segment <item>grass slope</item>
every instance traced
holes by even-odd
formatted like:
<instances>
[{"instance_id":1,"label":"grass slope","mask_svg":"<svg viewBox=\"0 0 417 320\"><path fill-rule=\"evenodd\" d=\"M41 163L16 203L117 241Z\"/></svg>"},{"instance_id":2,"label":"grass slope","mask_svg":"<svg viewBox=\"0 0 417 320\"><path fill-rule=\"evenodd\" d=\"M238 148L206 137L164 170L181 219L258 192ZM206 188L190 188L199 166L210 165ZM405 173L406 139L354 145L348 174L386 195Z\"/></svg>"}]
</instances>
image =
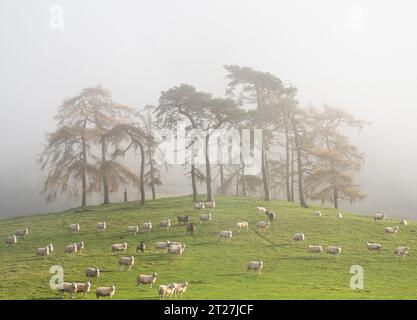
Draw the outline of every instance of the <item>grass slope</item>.
<instances>
[{"instance_id":1,"label":"grass slope","mask_svg":"<svg viewBox=\"0 0 417 320\"><path fill-rule=\"evenodd\" d=\"M303 209L295 204L279 201L264 202L257 199L233 197L216 197L217 208L212 210L213 219L210 223L198 224L194 237L185 235L185 226L176 226L176 215L189 214L195 222L200 211L193 211L191 197L184 196L154 200L141 207L137 202L91 207L84 211L71 210L59 213L37 215L0 220L0 237L1 241L21 227L28 226L30 234L27 239L19 239L15 247L7 247L4 243L0 244L0 299L57 299L57 293L49 288L49 268L53 265L63 265L65 274L65 281L85 281L84 271L86 267L99 265L102 276L96 281L92 280L92 292L99 286L116 285L115 299L157 299L156 288L140 287L135 286L135 279L138 274L158 273L157 284L188 281L190 286L183 299L415 299L417 295L417 279L415 275L417 257L412 250L417 247L416 222L412 222L406 227L402 227L395 238L384 234L384 226L398 225L397 219L374 223L372 218L345 213L343 219L336 218L336 211L332 209L321 209L323 217L316 217L311 214L316 208ZM110 244L123 241L128 243L127 254L135 255L135 265L131 272L118 270L118 256L111 254ZM155 253L152 246L155 241L178 240L188 245L182 256L172 257L165 253ZM344 248L340 257L322 255L312 258L306 248L307 244L340 245ZM255 205L264 205L277 214L277 218L269 230L257 233L254 226L257 221L267 218L255 210ZM352 265L361 265L365 271L365 289L352 291L349 286L350 278L349 270ZM153 222L154 228L150 234L126 235L125 230L127 225L141 224L149 219ZM82 240L86 243L86 250L80 255L64 255L63 249L67 244ZM47 258L35 256L36 247L46 246L50 241L54 244L55 252ZM248 260L264 260L263 273L245 272ZM411 247L411 253L404 259L395 259L393 255L394 246L407 245ZM382 254L369 252L364 245L366 240L383 243ZM220 243L218 232L230 229L234 231L231 243ZM303 243L293 244L290 239L294 232L305 232L306 239ZM237 233L235 223L240 220L249 221L249 231ZM175 222L169 231L159 229L159 221L168 218ZM72 234L67 231L68 224L79 222L82 228L78 234ZM95 224L105 219L108 227L106 233L96 233ZM135 254L136 244L143 239L147 246L146 254ZM95 299L95 294L91 292L87 299Z\"/></svg>"}]
</instances>

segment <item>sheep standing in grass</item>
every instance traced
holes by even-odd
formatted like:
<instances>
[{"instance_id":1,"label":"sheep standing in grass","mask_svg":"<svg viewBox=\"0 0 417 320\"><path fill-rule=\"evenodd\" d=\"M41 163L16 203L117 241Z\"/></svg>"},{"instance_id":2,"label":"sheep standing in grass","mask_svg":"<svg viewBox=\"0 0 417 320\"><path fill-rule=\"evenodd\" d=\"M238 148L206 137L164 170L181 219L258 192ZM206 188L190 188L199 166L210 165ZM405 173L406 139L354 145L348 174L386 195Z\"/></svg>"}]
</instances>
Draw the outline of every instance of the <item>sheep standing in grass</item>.
<instances>
[{"instance_id":1,"label":"sheep standing in grass","mask_svg":"<svg viewBox=\"0 0 417 320\"><path fill-rule=\"evenodd\" d=\"M171 226L171 222L169 218L168 220L164 220L160 222L160 227L169 230L170 226Z\"/></svg>"},{"instance_id":2,"label":"sheep standing in grass","mask_svg":"<svg viewBox=\"0 0 417 320\"><path fill-rule=\"evenodd\" d=\"M112 252L119 251L125 251L127 248L127 243L125 242L123 243L114 244L110 247L112 248Z\"/></svg>"},{"instance_id":3,"label":"sheep standing in grass","mask_svg":"<svg viewBox=\"0 0 417 320\"><path fill-rule=\"evenodd\" d=\"M373 217L374 221L380 220L384 220L385 218L385 214L383 213L375 213Z\"/></svg>"},{"instance_id":4,"label":"sheep standing in grass","mask_svg":"<svg viewBox=\"0 0 417 320\"><path fill-rule=\"evenodd\" d=\"M168 298L172 296L174 294L175 290L175 283L171 283L173 284L165 285L159 285L157 291L158 289L158 294L160 299Z\"/></svg>"},{"instance_id":5,"label":"sheep standing in grass","mask_svg":"<svg viewBox=\"0 0 417 320\"><path fill-rule=\"evenodd\" d=\"M105 232L107 227L106 222L100 222L96 224L96 229L97 231L101 231Z\"/></svg>"},{"instance_id":6,"label":"sheep standing in grass","mask_svg":"<svg viewBox=\"0 0 417 320\"><path fill-rule=\"evenodd\" d=\"M400 224L404 225L405 226L409 225L408 224L407 220L403 218L402 218L400 222Z\"/></svg>"},{"instance_id":7,"label":"sheep standing in grass","mask_svg":"<svg viewBox=\"0 0 417 320\"><path fill-rule=\"evenodd\" d=\"M106 297L107 296L108 296L110 300L115 293L116 287L114 286L110 286L112 287L100 287L96 289L96 298Z\"/></svg>"},{"instance_id":8,"label":"sheep standing in grass","mask_svg":"<svg viewBox=\"0 0 417 320\"><path fill-rule=\"evenodd\" d=\"M257 206L256 208L258 212L265 213L267 211L265 207L261 207Z\"/></svg>"},{"instance_id":9,"label":"sheep standing in grass","mask_svg":"<svg viewBox=\"0 0 417 320\"><path fill-rule=\"evenodd\" d=\"M119 269L120 271L124 270L124 266L127 265L128 267L128 271L131 271L131 269L134 264L134 256L121 256L119 259Z\"/></svg>"},{"instance_id":10,"label":"sheep standing in grass","mask_svg":"<svg viewBox=\"0 0 417 320\"><path fill-rule=\"evenodd\" d=\"M313 211L313 215L319 217L323 216L321 215L323 214L319 211L315 211L314 213Z\"/></svg>"},{"instance_id":11,"label":"sheep standing in grass","mask_svg":"<svg viewBox=\"0 0 417 320\"><path fill-rule=\"evenodd\" d=\"M72 243L65 247L64 252L65 253L76 253L78 251L78 247L76 243Z\"/></svg>"},{"instance_id":12,"label":"sheep standing in grass","mask_svg":"<svg viewBox=\"0 0 417 320\"><path fill-rule=\"evenodd\" d=\"M305 237L303 233L296 233L292 236L292 240L296 242L299 241L304 241L305 239Z\"/></svg>"},{"instance_id":13,"label":"sheep standing in grass","mask_svg":"<svg viewBox=\"0 0 417 320\"><path fill-rule=\"evenodd\" d=\"M85 272L87 279L91 278L95 278L97 279L100 275L100 271L98 267L94 268L90 267L86 269Z\"/></svg>"},{"instance_id":14,"label":"sheep standing in grass","mask_svg":"<svg viewBox=\"0 0 417 320\"><path fill-rule=\"evenodd\" d=\"M244 221L240 222L237 222L236 225L239 232L241 231L239 230L246 230L247 232L248 228L248 222Z\"/></svg>"},{"instance_id":15,"label":"sheep standing in grass","mask_svg":"<svg viewBox=\"0 0 417 320\"><path fill-rule=\"evenodd\" d=\"M211 213L202 213L204 214L200 214L199 217L200 223L204 222L205 221L211 221L212 218Z\"/></svg>"},{"instance_id":16,"label":"sheep standing in grass","mask_svg":"<svg viewBox=\"0 0 417 320\"><path fill-rule=\"evenodd\" d=\"M168 247L168 251L172 256L172 254L181 255L184 251L186 246L184 245L178 244L174 244L176 245L171 245Z\"/></svg>"},{"instance_id":17,"label":"sheep standing in grass","mask_svg":"<svg viewBox=\"0 0 417 320\"><path fill-rule=\"evenodd\" d=\"M62 298L64 297L64 293L68 292L70 297L75 297L77 292L77 284L75 283L64 282L60 284L58 288L59 293Z\"/></svg>"},{"instance_id":18,"label":"sheep standing in grass","mask_svg":"<svg viewBox=\"0 0 417 320\"><path fill-rule=\"evenodd\" d=\"M87 280L85 283L76 283L77 288L76 290L77 294L78 292L82 292L84 294L84 298L86 298L87 294L90 292L91 286L90 281Z\"/></svg>"},{"instance_id":19,"label":"sheep standing in grass","mask_svg":"<svg viewBox=\"0 0 417 320\"><path fill-rule=\"evenodd\" d=\"M256 226L257 230L261 229L265 229L269 228L270 224L269 220L268 222L262 221L260 221L256 223Z\"/></svg>"},{"instance_id":20,"label":"sheep standing in grass","mask_svg":"<svg viewBox=\"0 0 417 320\"><path fill-rule=\"evenodd\" d=\"M143 230L146 232L150 232L152 228L152 224L150 221L143 224Z\"/></svg>"},{"instance_id":21,"label":"sheep standing in grass","mask_svg":"<svg viewBox=\"0 0 417 320\"><path fill-rule=\"evenodd\" d=\"M174 295L175 297L179 294L182 299L183 292L184 294L188 286L188 282L183 282L185 283L173 283L174 286L175 284Z\"/></svg>"},{"instance_id":22,"label":"sheep standing in grass","mask_svg":"<svg viewBox=\"0 0 417 320\"><path fill-rule=\"evenodd\" d=\"M230 230L226 231L221 231L220 234L220 238L223 243L224 239L225 241L230 242L230 241L232 237L232 231Z\"/></svg>"},{"instance_id":23,"label":"sheep standing in grass","mask_svg":"<svg viewBox=\"0 0 417 320\"><path fill-rule=\"evenodd\" d=\"M268 218L270 223L272 223L275 218L275 213L272 212L267 210L265 213Z\"/></svg>"},{"instance_id":24,"label":"sheep standing in grass","mask_svg":"<svg viewBox=\"0 0 417 320\"><path fill-rule=\"evenodd\" d=\"M82 251L83 249L84 251L85 246L84 241L79 241L81 242L75 243L75 244L77 248L77 252L81 253Z\"/></svg>"},{"instance_id":25,"label":"sheep standing in grass","mask_svg":"<svg viewBox=\"0 0 417 320\"><path fill-rule=\"evenodd\" d=\"M200 201L201 202L194 202L193 204L193 208L196 210L204 209L204 203Z\"/></svg>"},{"instance_id":26,"label":"sheep standing in grass","mask_svg":"<svg viewBox=\"0 0 417 320\"><path fill-rule=\"evenodd\" d=\"M15 236L19 237L23 237L26 238L28 234L28 228L26 227L22 228L24 229L19 229L15 232Z\"/></svg>"},{"instance_id":27,"label":"sheep standing in grass","mask_svg":"<svg viewBox=\"0 0 417 320\"><path fill-rule=\"evenodd\" d=\"M155 284L157 277L157 273L153 273L152 275L139 275L137 278L137 283L138 287L140 284L146 285L149 284L151 289L154 282Z\"/></svg>"},{"instance_id":28,"label":"sheep standing in grass","mask_svg":"<svg viewBox=\"0 0 417 320\"><path fill-rule=\"evenodd\" d=\"M195 227L194 223L190 223L188 224L187 225L186 234L188 234L193 235Z\"/></svg>"},{"instance_id":29,"label":"sheep standing in grass","mask_svg":"<svg viewBox=\"0 0 417 320\"><path fill-rule=\"evenodd\" d=\"M367 240L366 245L368 249L368 250L372 251L376 251L380 252L380 250L382 247L382 245L378 243L369 243Z\"/></svg>"},{"instance_id":30,"label":"sheep standing in grass","mask_svg":"<svg viewBox=\"0 0 417 320\"><path fill-rule=\"evenodd\" d=\"M139 231L139 226L128 226L127 228L127 232L128 234L132 234L136 236L136 235Z\"/></svg>"},{"instance_id":31,"label":"sheep standing in grass","mask_svg":"<svg viewBox=\"0 0 417 320\"><path fill-rule=\"evenodd\" d=\"M155 251L159 252L157 251L159 250L164 250L168 249L169 245L170 245L170 241L167 241L163 242L156 242L154 245Z\"/></svg>"},{"instance_id":32,"label":"sheep standing in grass","mask_svg":"<svg viewBox=\"0 0 417 320\"><path fill-rule=\"evenodd\" d=\"M338 258L342 251L342 248L339 246L328 246L326 250L327 254L332 254L337 255Z\"/></svg>"},{"instance_id":33,"label":"sheep standing in grass","mask_svg":"<svg viewBox=\"0 0 417 320\"><path fill-rule=\"evenodd\" d=\"M15 245L17 242L17 238L14 234L13 236L10 236L6 238L6 245Z\"/></svg>"},{"instance_id":34,"label":"sheep standing in grass","mask_svg":"<svg viewBox=\"0 0 417 320\"><path fill-rule=\"evenodd\" d=\"M312 254L312 258L314 254L315 253L320 253L320 255L323 251L323 247L320 245L311 245L309 244L308 246L309 250Z\"/></svg>"},{"instance_id":35,"label":"sheep standing in grass","mask_svg":"<svg viewBox=\"0 0 417 320\"><path fill-rule=\"evenodd\" d=\"M393 236L395 236L396 232L397 233L399 229L396 225L396 227L386 227L384 231L384 232Z\"/></svg>"},{"instance_id":36,"label":"sheep standing in grass","mask_svg":"<svg viewBox=\"0 0 417 320\"><path fill-rule=\"evenodd\" d=\"M180 225L183 224L185 224L183 225L188 224L188 215L182 215L177 217L178 221L179 226Z\"/></svg>"},{"instance_id":37,"label":"sheep standing in grass","mask_svg":"<svg viewBox=\"0 0 417 320\"><path fill-rule=\"evenodd\" d=\"M47 256L51 254L49 253L52 253L54 249L52 243L49 244L49 245L45 247L37 248L36 253L36 254L42 256Z\"/></svg>"},{"instance_id":38,"label":"sheep standing in grass","mask_svg":"<svg viewBox=\"0 0 417 320\"><path fill-rule=\"evenodd\" d=\"M54 248L51 242L47 247L48 247L49 251L49 253L52 253L54 250Z\"/></svg>"},{"instance_id":39,"label":"sheep standing in grass","mask_svg":"<svg viewBox=\"0 0 417 320\"><path fill-rule=\"evenodd\" d=\"M137 245L136 249L136 253L138 253L140 250L143 254L145 250L145 245L144 241L142 241Z\"/></svg>"},{"instance_id":40,"label":"sheep standing in grass","mask_svg":"<svg viewBox=\"0 0 417 320\"><path fill-rule=\"evenodd\" d=\"M261 272L261 271L263 267L263 261L249 261L247 265L247 272L251 270L255 270L256 271Z\"/></svg>"},{"instance_id":41,"label":"sheep standing in grass","mask_svg":"<svg viewBox=\"0 0 417 320\"><path fill-rule=\"evenodd\" d=\"M80 231L80 227L79 223L73 223L75 224L71 224L68 226L68 230L71 232L76 232Z\"/></svg>"},{"instance_id":42,"label":"sheep standing in grass","mask_svg":"<svg viewBox=\"0 0 417 320\"><path fill-rule=\"evenodd\" d=\"M394 254L396 258L397 258L401 256L402 256L404 259L406 255L407 255L410 248L407 246L401 246L396 248L395 247Z\"/></svg>"},{"instance_id":43,"label":"sheep standing in grass","mask_svg":"<svg viewBox=\"0 0 417 320\"><path fill-rule=\"evenodd\" d=\"M208 201L204 202L204 208L210 209L215 208L215 201Z\"/></svg>"}]
</instances>

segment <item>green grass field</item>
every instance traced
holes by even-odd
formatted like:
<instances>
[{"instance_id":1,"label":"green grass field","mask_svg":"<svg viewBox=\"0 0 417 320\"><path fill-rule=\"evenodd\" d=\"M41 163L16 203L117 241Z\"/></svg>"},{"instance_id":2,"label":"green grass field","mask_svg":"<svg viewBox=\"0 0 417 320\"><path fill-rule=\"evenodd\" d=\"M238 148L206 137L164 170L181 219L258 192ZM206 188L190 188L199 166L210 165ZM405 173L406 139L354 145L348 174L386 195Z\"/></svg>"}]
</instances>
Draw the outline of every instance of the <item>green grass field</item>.
<instances>
[{"instance_id":1,"label":"green grass field","mask_svg":"<svg viewBox=\"0 0 417 320\"><path fill-rule=\"evenodd\" d=\"M318 208L301 209L298 205L280 201L263 202L257 199L233 197L216 197L216 208L212 210L212 221L204 224L197 223L194 236L186 236L184 226L178 226L176 216L182 214L189 214L193 222L201 211L192 210L191 196L182 196L148 201L144 207L135 202L91 207L85 210L70 210L64 212L20 217L0 220L0 299L57 299L59 294L49 287L50 267L59 264L65 269L64 281L85 282L84 270L90 266L99 266L101 274L97 281L92 280L92 289L87 299L94 299L96 286L116 285L115 299L158 299L156 285L188 281L190 286L182 299L415 299L417 295L417 256L413 250L417 245L417 223L412 221L405 227L400 226L400 230L396 238L384 233L384 227L399 225L398 219L374 223L373 218L345 213L342 219L337 219L335 210L320 208L323 217L315 217L311 213ZM111 243L128 242L127 254L135 256L135 264L132 271L119 271L118 256L111 253ZM171 257L166 253L155 253L152 244L157 241L176 240L186 244L184 255ZM339 258L323 254L312 258L307 249L307 244L342 245L343 251ZM266 219L265 215L256 211L256 205L263 205L276 213L277 217L269 229L258 233L255 228L255 222ZM349 285L351 276L349 270L352 265L361 265L365 271L364 290L352 290ZM4 239L23 226L29 227L28 239L20 239L14 247L6 247ZM148 220L153 221L153 231L146 234L141 232L135 236L125 234L127 225L139 225ZM135 279L138 274L150 274L158 272L158 280L153 288L136 286ZM63 250L67 244L81 240L85 242L86 247L82 254L64 255ZM246 272L246 265L249 260L263 260L264 267L261 273ZM396 259L393 254L394 247L408 244L411 253L404 259ZM46 258L35 255L36 248L45 246L52 242L56 250ZM382 243L383 247L381 254L366 250L365 240ZM233 229L233 237L230 243L220 243L219 231ZM292 244L291 235L296 232L303 232L307 238L303 243ZM235 225L240 220L249 221L249 231L237 232ZM82 228L78 234L68 233L67 225L79 222ZM159 221L171 218L173 225L169 231L160 229ZM148 247L145 254L135 252L136 244L143 239ZM104 234L95 231L96 222L107 221L107 230ZM80 293L77 299L83 299Z\"/></svg>"}]
</instances>

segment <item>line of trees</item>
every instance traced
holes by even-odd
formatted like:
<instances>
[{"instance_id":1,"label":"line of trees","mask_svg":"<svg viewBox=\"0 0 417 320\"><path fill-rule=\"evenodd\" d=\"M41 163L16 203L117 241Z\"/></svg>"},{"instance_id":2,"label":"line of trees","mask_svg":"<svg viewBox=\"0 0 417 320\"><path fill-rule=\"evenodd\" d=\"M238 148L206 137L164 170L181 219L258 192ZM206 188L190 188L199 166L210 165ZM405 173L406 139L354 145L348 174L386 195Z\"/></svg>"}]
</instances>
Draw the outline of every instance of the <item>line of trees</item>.
<instances>
[{"instance_id":1,"label":"line of trees","mask_svg":"<svg viewBox=\"0 0 417 320\"><path fill-rule=\"evenodd\" d=\"M307 200L329 202L337 209L341 201L354 202L365 197L360 186L353 181L363 165L364 157L344 133L348 129L362 129L366 122L341 109L325 105L321 108L302 108L297 99L297 89L282 82L278 77L272 74L234 65L226 65L225 69L227 82L226 97L215 97L210 93L199 91L189 84L182 84L161 92L157 106L148 106L138 111L113 101L110 92L99 86L82 90L78 96L64 101L56 114L57 126L55 131L47 135L47 141L39 160L43 169L48 170L44 188L48 201L52 201L59 193L68 193L74 196L81 194L81 207L87 206L87 195L92 192L102 192L104 205L110 202L110 194L128 185L136 186L139 190L141 204L145 203L146 188L151 189L152 199L156 198L156 187L163 183L162 172L167 170L169 166L157 162L155 153L161 141L155 132L160 129L176 129L179 122L185 124L185 136L196 130L202 131L203 150L197 148L196 140L187 141L185 148L191 156L184 165L185 174L191 181L193 200L197 201L199 196L198 187L204 184L208 202L214 200L214 193L247 196L261 196L267 201L273 198L284 198L290 202L298 201L302 207L307 207ZM238 165L213 160L210 156L211 150L222 148L220 139L214 144L211 138L216 129L262 128L261 175L255 176L246 174L243 158ZM130 154L138 157L139 172L135 172L120 160ZM204 152L205 165L196 164L192 160L196 152Z\"/></svg>"}]
</instances>

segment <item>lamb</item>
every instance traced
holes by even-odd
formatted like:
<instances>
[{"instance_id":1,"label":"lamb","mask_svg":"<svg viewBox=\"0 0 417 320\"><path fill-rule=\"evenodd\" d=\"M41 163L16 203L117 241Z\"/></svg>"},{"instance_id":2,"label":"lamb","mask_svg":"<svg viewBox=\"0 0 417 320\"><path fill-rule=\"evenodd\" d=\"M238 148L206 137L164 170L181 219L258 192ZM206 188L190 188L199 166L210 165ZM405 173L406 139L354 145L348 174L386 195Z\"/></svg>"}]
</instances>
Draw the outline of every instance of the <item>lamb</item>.
<instances>
[{"instance_id":1,"label":"lamb","mask_svg":"<svg viewBox=\"0 0 417 320\"><path fill-rule=\"evenodd\" d=\"M170 219L166 220L164 220L160 222L160 227L162 228L166 228L168 231L169 227L170 229L171 223Z\"/></svg>"},{"instance_id":2,"label":"lamb","mask_svg":"<svg viewBox=\"0 0 417 320\"><path fill-rule=\"evenodd\" d=\"M139 275L137 278L137 285L144 284L144 285L149 284L151 289L154 282L155 284L157 277L157 273L153 273L152 275Z\"/></svg>"},{"instance_id":3,"label":"lamb","mask_svg":"<svg viewBox=\"0 0 417 320\"><path fill-rule=\"evenodd\" d=\"M305 237L303 233L296 233L292 236L292 240L295 241L304 241L305 239Z\"/></svg>"},{"instance_id":4,"label":"lamb","mask_svg":"<svg viewBox=\"0 0 417 320\"><path fill-rule=\"evenodd\" d=\"M343 216L341 212L338 212L337 214L337 218L343 218Z\"/></svg>"},{"instance_id":5,"label":"lamb","mask_svg":"<svg viewBox=\"0 0 417 320\"><path fill-rule=\"evenodd\" d=\"M137 245L136 249L136 253L138 253L140 250L143 254L145 250L145 245L144 241L142 241Z\"/></svg>"},{"instance_id":6,"label":"lamb","mask_svg":"<svg viewBox=\"0 0 417 320\"><path fill-rule=\"evenodd\" d=\"M238 231L243 230L241 229L245 230L248 230L248 222L244 221L240 222L237 222L236 224Z\"/></svg>"},{"instance_id":7,"label":"lamb","mask_svg":"<svg viewBox=\"0 0 417 320\"><path fill-rule=\"evenodd\" d=\"M188 215L182 215L177 217L178 221L178 223L180 226L182 222L184 225L188 223Z\"/></svg>"},{"instance_id":8,"label":"lamb","mask_svg":"<svg viewBox=\"0 0 417 320\"><path fill-rule=\"evenodd\" d=\"M119 251L125 251L127 248L127 243L125 242L123 243L114 244L110 247L112 248L112 252Z\"/></svg>"},{"instance_id":9,"label":"lamb","mask_svg":"<svg viewBox=\"0 0 417 320\"><path fill-rule=\"evenodd\" d=\"M85 272L87 278L88 280L91 276L91 278L95 278L97 279L100 275L100 271L98 267L94 268L90 267L86 269Z\"/></svg>"},{"instance_id":10,"label":"lamb","mask_svg":"<svg viewBox=\"0 0 417 320\"><path fill-rule=\"evenodd\" d=\"M6 238L6 244L9 245L15 245L17 242L17 238L14 234L13 236L10 236Z\"/></svg>"},{"instance_id":11,"label":"lamb","mask_svg":"<svg viewBox=\"0 0 417 320\"><path fill-rule=\"evenodd\" d=\"M405 258L405 255L409 253L408 252L410 248L407 246L399 246L401 247L397 247L394 251L394 254L397 258L401 256L404 258Z\"/></svg>"},{"instance_id":12,"label":"lamb","mask_svg":"<svg viewBox=\"0 0 417 320\"><path fill-rule=\"evenodd\" d=\"M382 245L378 243L369 243L367 240L366 244L367 248L371 251L379 251L382 247Z\"/></svg>"},{"instance_id":13,"label":"lamb","mask_svg":"<svg viewBox=\"0 0 417 320\"><path fill-rule=\"evenodd\" d=\"M263 262L262 260L260 261L252 261L248 262L247 267L247 272L251 270L257 270L255 271L261 272L261 271L263 267Z\"/></svg>"},{"instance_id":14,"label":"lamb","mask_svg":"<svg viewBox=\"0 0 417 320\"><path fill-rule=\"evenodd\" d=\"M320 255L323 251L323 249L321 245L311 245L310 244L308 245L309 251L312 253L312 257L314 253L320 253Z\"/></svg>"},{"instance_id":15,"label":"lamb","mask_svg":"<svg viewBox=\"0 0 417 320\"><path fill-rule=\"evenodd\" d=\"M60 284L58 288L59 293L62 298L64 297L64 293L67 292L68 292L70 297L75 297L77 292L77 284L75 283L64 282Z\"/></svg>"},{"instance_id":16,"label":"lamb","mask_svg":"<svg viewBox=\"0 0 417 320\"><path fill-rule=\"evenodd\" d=\"M204 221L211 221L211 213L202 213L204 214L200 214L199 217L200 223L202 223Z\"/></svg>"},{"instance_id":17,"label":"lamb","mask_svg":"<svg viewBox=\"0 0 417 320\"><path fill-rule=\"evenodd\" d=\"M265 207L261 207L257 206L256 208L258 212L262 212L265 213L267 211Z\"/></svg>"},{"instance_id":18,"label":"lamb","mask_svg":"<svg viewBox=\"0 0 417 320\"><path fill-rule=\"evenodd\" d=\"M267 210L265 213L266 213L266 215L271 223L272 223L275 218L275 213L272 212Z\"/></svg>"},{"instance_id":19,"label":"lamb","mask_svg":"<svg viewBox=\"0 0 417 320\"><path fill-rule=\"evenodd\" d=\"M174 294L175 298L179 293L181 298L182 298L183 292L184 294L188 286L188 282L183 282L185 283L178 283L180 284L172 283L175 285Z\"/></svg>"},{"instance_id":20,"label":"lamb","mask_svg":"<svg viewBox=\"0 0 417 320\"><path fill-rule=\"evenodd\" d=\"M68 226L68 230L72 232L76 232L80 231L80 227L79 223L73 223L75 224L71 224Z\"/></svg>"},{"instance_id":21,"label":"lamb","mask_svg":"<svg viewBox=\"0 0 417 320\"><path fill-rule=\"evenodd\" d=\"M171 255L172 254L182 255L185 249L185 245L177 244L176 244L168 247L168 251Z\"/></svg>"},{"instance_id":22,"label":"lamb","mask_svg":"<svg viewBox=\"0 0 417 320\"><path fill-rule=\"evenodd\" d=\"M215 201L208 201L204 202L204 208L209 208L207 209L214 208L215 208Z\"/></svg>"},{"instance_id":23,"label":"lamb","mask_svg":"<svg viewBox=\"0 0 417 320\"><path fill-rule=\"evenodd\" d=\"M186 234L188 234L193 235L193 234L195 227L194 223L191 223L187 224Z\"/></svg>"},{"instance_id":24,"label":"lamb","mask_svg":"<svg viewBox=\"0 0 417 320\"><path fill-rule=\"evenodd\" d=\"M65 253L76 253L78 251L78 247L76 243L72 243L65 247L64 252Z\"/></svg>"},{"instance_id":25,"label":"lamb","mask_svg":"<svg viewBox=\"0 0 417 320\"><path fill-rule=\"evenodd\" d=\"M265 229L269 228L270 224L269 220L268 222L262 221L260 221L256 223L257 230L261 229Z\"/></svg>"},{"instance_id":26,"label":"lamb","mask_svg":"<svg viewBox=\"0 0 417 320\"><path fill-rule=\"evenodd\" d=\"M125 265L129 266L128 267L128 270L131 271L131 269L134 264L134 256L121 256L119 259L119 269L120 271L123 270Z\"/></svg>"},{"instance_id":27,"label":"lamb","mask_svg":"<svg viewBox=\"0 0 417 320\"><path fill-rule=\"evenodd\" d=\"M384 220L385 218L385 214L383 213L375 213L373 217L374 221L380 220Z\"/></svg>"},{"instance_id":28,"label":"lamb","mask_svg":"<svg viewBox=\"0 0 417 320\"><path fill-rule=\"evenodd\" d=\"M84 241L79 241L81 242L75 243L75 244L77 248L77 250L80 254L83 249L84 251L85 246Z\"/></svg>"},{"instance_id":29,"label":"lamb","mask_svg":"<svg viewBox=\"0 0 417 320\"><path fill-rule=\"evenodd\" d=\"M158 294L160 299L166 298L172 296L173 293L174 295L175 289L175 283L171 283L173 284L165 285L159 285L158 288Z\"/></svg>"},{"instance_id":30,"label":"lamb","mask_svg":"<svg viewBox=\"0 0 417 320\"><path fill-rule=\"evenodd\" d=\"M82 292L84 293L84 297L85 299L87 295L90 291L91 287L90 281L88 280L84 283L76 283L77 289L76 287L76 292Z\"/></svg>"},{"instance_id":31,"label":"lamb","mask_svg":"<svg viewBox=\"0 0 417 320\"><path fill-rule=\"evenodd\" d=\"M18 229L15 234L15 236L19 237L23 237L26 238L28 234L28 229L29 228L25 227L22 229Z\"/></svg>"},{"instance_id":32,"label":"lamb","mask_svg":"<svg viewBox=\"0 0 417 320\"><path fill-rule=\"evenodd\" d=\"M128 226L127 229L127 233L132 234L136 236L136 235L139 231L139 226Z\"/></svg>"},{"instance_id":33,"label":"lamb","mask_svg":"<svg viewBox=\"0 0 417 320\"><path fill-rule=\"evenodd\" d=\"M146 232L150 232L152 228L152 224L150 221L143 224L143 230Z\"/></svg>"},{"instance_id":34,"label":"lamb","mask_svg":"<svg viewBox=\"0 0 417 320\"><path fill-rule=\"evenodd\" d=\"M320 217L322 216L322 213L320 211L316 211L312 213L314 214L313 215Z\"/></svg>"},{"instance_id":35,"label":"lamb","mask_svg":"<svg viewBox=\"0 0 417 320\"><path fill-rule=\"evenodd\" d=\"M99 231L104 231L102 232L106 231L107 226L106 223L107 222L100 222L96 224L96 230Z\"/></svg>"},{"instance_id":36,"label":"lamb","mask_svg":"<svg viewBox=\"0 0 417 320\"><path fill-rule=\"evenodd\" d=\"M408 224L407 220L403 218L402 218L400 222L402 225L407 226Z\"/></svg>"},{"instance_id":37,"label":"lamb","mask_svg":"<svg viewBox=\"0 0 417 320\"><path fill-rule=\"evenodd\" d=\"M100 287L96 289L96 298L99 298L107 296L108 296L110 300L115 293L116 287L114 286L110 286L112 287Z\"/></svg>"},{"instance_id":38,"label":"lamb","mask_svg":"<svg viewBox=\"0 0 417 320\"><path fill-rule=\"evenodd\" d=\"M165 250L168 249L169 245L170 245L170 241L167 241L163 242L156 242L154 245L155 250L157 251L161 249L161 250Z\"/></svg>"},{"instance_id":39,"label":"lamb","mask_svg":"<svg viewBox=\"0 0 417 320\"><path fill-rule=\"evenodd\" d=\"M204 209L204 202L198 201L200 202L194 202L193 207L195 210Z\"/></svg>"},{"instance_id":40,"label":"lamb","mask_svg":"<svg viewBox=\"0 0 417 320\"><path fill-rule=\"evenodd\" d=\"M336 254L338 258L341 253L342 249L340 246L328 246L326 250L327 254Z\"/></svg>"},{"instance_id":41,"label":"lamb","mask_svg":"<svg viewBox=\"0 0 417 320\"><path fill-rule=\"evenodd\" d=\"M230 241L232 237L232 231L230 230L226 231L221 231L220 234L221 241L226 240L227 242L231 242Z\"/></svg>"},{"instance_id":42,"label":"lamb","mask_svg":"<svg viewBox=\"0 0 417 320\"><path fill-rule=\"evenodd\" d=\"M385 233L395 236L396 232L397 233L399 229L396 225L396 227L386 227L384 231Z\"/></svg>"}]
</instances>

